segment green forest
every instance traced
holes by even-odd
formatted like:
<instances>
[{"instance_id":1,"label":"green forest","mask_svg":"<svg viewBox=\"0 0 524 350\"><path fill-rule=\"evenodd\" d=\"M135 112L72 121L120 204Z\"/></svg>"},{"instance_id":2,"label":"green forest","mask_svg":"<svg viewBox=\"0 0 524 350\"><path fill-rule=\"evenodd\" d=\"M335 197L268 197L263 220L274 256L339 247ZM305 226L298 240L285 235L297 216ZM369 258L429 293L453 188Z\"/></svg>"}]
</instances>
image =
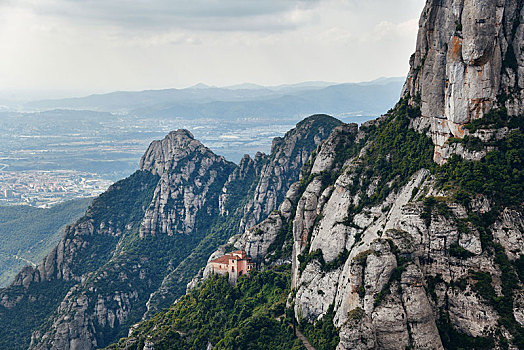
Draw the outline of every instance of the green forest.
<instances>
[{"instance_id":1,"label":"green forest","mask_svg":"<svg viewBox=\"0 0 524 350\"><path fill-rule=\"evenodd\" d=\"M112 350L121 349L142 349L146 341L154 343L155 349L205 349L209 342L217 349L270 349L275 350L304 349L300 341L296 337L290 319L285 317L286 300L290 290L290 266L282 266L255 273L249 277L245 276L240 278L236 286L229 285L227 277L215 275L204 281L201 286L191 291L168 309L147 321L140 323L130 336L107 348Z\"/></svg>"}]
</instances>

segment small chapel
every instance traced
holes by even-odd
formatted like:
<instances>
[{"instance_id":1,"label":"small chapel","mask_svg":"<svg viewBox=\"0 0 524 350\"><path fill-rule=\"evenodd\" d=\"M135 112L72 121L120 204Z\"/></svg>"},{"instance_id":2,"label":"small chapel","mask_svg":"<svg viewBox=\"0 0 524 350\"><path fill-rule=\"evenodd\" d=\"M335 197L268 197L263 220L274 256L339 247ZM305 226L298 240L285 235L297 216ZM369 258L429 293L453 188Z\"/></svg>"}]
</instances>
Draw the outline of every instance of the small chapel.
<instances>
[{"instance_id":1,"label":"small chapel","mask_svg":"<svg viewBox=\"0 0 524 350\"><path fill-rule=\"evenodd\" d=\"M239 276L244 275L249 275L249 272L255 269L256 265L247 254L244 250L236 250L238 251L231 252L211 261L210 262L210 272L216 274L224 275L227 273L229 277L229 281L235 284Z\"/></svg>"}]
</instances>

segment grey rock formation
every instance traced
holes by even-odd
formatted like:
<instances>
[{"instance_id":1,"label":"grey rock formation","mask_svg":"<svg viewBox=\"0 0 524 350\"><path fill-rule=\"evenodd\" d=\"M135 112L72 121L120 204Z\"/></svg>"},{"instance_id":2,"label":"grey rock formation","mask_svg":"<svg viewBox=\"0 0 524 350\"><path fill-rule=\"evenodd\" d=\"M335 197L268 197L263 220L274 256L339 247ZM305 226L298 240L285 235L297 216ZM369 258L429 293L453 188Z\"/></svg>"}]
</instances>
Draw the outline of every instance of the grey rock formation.
<instances>
[{"instance_id":1,"label":"grey rock formation","mask_svg":"<svg viewBox=\"0 0 524 350\"><path fill-rule=\"evenodd\" d=\"M198 141L186 130L179 130L169 133L162 141L153 141L140 161L140 169L161 175L160 181L155 191L153 199L146 212L140 228L140 236L160 234L191 234L195 228L197 215L201 209L209 205L209 201L216 197L216 193L209 193L222 189L226 180L236 168L234 164L226 161L224 157L218 156Z\"/></svg>"},{"instance_id":2,"label":"grey rock formation","mask_svg":"<svg viewBox=\"0 0 524 350\"><path fill-rule=\"evenodd\" d=\"M274 139L269 157L257 156L254 162L258 164L263 164L257 175L259 179L252 198L244 208L244 214L239 232L241 233L246 229L255 225L277 208L284 198L284 194L299 176L302 166L307 160L314 149L325 139L330 135L332 130L341 123L325 115L315 115L304 120L299 123L283 137Z\"/></svg>"},{"instance_id":3,"label":"grey rock formation","mask_svg":"<svg viewBox=\"0 0 524 350\"><path fill-rule=\"evenodd\" d=\"M259 261L270 262L273 254L271 244L277 241L291 222L292 237L283 246L292 244L292 296L289 301L298 319L314 323L326 316L331 306L334 313L333 321L341 339L337 349L443 349L444 345L437 325L447 321L455 332L479 339L494 339L494 347L500 346L499 339L492 337L500 331L500 315L476 288L476 276L491 276L494 291L502 290L501 271L490 248L483 246L479 229L470 223L464 226L469 213L488 213L494 204L481 194L473 198L468 209L453 201L452 193L439 187L429 170L422 169L413 174L400 189L389 192L385 199L364 207L359 213L352 212L362 199L363 194L370 197L382 190L379 179L373 179L355 193L353 184L364 184L359 168L364 163L371 144L363 145L359 152L341 157L341 150L350 149L352 142L366 139L366 127L387 122L383 119L344 135L354 134L353 138L342 138L340 131L350 126L339 126L318 148L304 168L301 181L292 185L278 211L260 224L231 239L229 244L249 250ZM494 242L500 243L510 260L518 259L523 252L522 242L524 233L523 219L518 211L506 207L488 229L493 235ZM522 293L514 294L513 312L516 322L523 322ZM428 210L424 203L427 197L440 198L444 211ZM513 335L504 332L505 341L515 348ZM336 175L334 179L326 179L325 174ZM466 252L457 255L453 249ZM321 251L322 260L316 258Z\"/></svg>"},{"instance_id":4,"label":"grey rock formation","mask_svg":"<svg viewBox=\"0 0 524 350\"><path fill-rule=\"evenodd\" d=\"M274 263L284 263L289 261L290 256L281 256L275 260L275 245L280 237L281 245L290 227L296 227L301 230L308 230L300 226L301 218L294 215L298 212L297 207L301 208L306 205L316 211L318 196L323 206L331 194L332 187L324 189L323 193L319 193L322 187L321 172L325 173L331 171L335 173L340 170L343 165L340 161L340 156L337 152L350 145L356 138L358 129L357 124L343 124L334 128L329 137L322 142L313 153L313 158L307 158L306 165L309 173L301 176L317 175L306 188L302 188L301 182L296 182L290 186L278 209L270 213L268 217L260 223L249 228L237 235L232 237L227 244L221 247L210 256L209 261L225 253L226 247L233 247L244 250L258 263L266 263L270 260ZM334 204L332 208L329 208L329 213L337 216L338 204ZM206 267L201 277L207 277L210 268ZM318 213L312 212L304 215L314 218ZM195 287L199 277L192 281L190 287ZM332 255L336 256L340 252L332 250ZM294 219L299 224L290 225ZM341 243L343 250L344 242ZM268 166L263 169L271 168Z\"/></svg>"},{"instance_id":5,"label":"grey rock formation","mask_svg":"<svg viewBox=\"0 0 524 350\"><path fill-rule=\"evenodd\" d=\"M482 248L476 231L460 232L457 226L465 214L464 208L456 204L449 204L453 213L451 217L433 213L430 225L426 227L422 197L412 197L418 188L426 188L426 195L447 195L437 189L429 172L421 169L399 192L390 194L385 201L364 210L350 221L344 220L343 214L347 215L348 203L355 201L346 186L351 180L351 172L340 175L333 187L322 191L317 178L311 182L299 199L294 222L293 285L296 289L294 307L297 318L315 322L325 315L330 305L334 307L334 323L340 333L339 349L403 349L408 346L418 349L442 349L443 345L436 325L441 311L448 308L450 322L457 331L475 337L489 337L496 331L498 316L491 306L467 285L464 291L450 286L476 271L492 275L495 289L501 288L500 273L489 252ZM519 245L524 233L520 215L506 209L492 228L496 238L507 247L510 257L523 252ZM344 264L331 271L323 270L316 259L301 268L300 255L311 253L319 249L327 263L332 260L346 248L350 254ZM470 258L457 258L447 253L452 244L458 244L473 253ZM440 277L443 283L432 291L428 283ZM514 313L519 317L522 309L516 302ZM438 295L436 301L431 295ZM449 303L443 306L444 299Z\"/></svg>"},{"instance_id":6,"label":"grey rock formation","mask_svg":"<svg viewBox=\"0 0 524 350\"><path fill-rule=\"evenodd\" d=\"M435 146L433 159L441 165L454 153L468 160L480 160L511 132L508 127L476 130L470 134L464 125L485 115L495 108L506 108L511 116L524 111L521 93L522 56L521 0L428 0L421 18L417 49L411 60L411 70L403 92L404 98L390 114L361 126L343 125L336 127L329 137L317 147L308 160L277 138L273 146L274 158L264 158L265 163L245 161L246 167L260 179L246 208L240 231L210 256L209 260L224 254L229 249L245 249L262 267L291 262L291 288L287 303L300 323L332 322L339 334L338 349L440 349L456 346L517 349L522 332L519 326L524 320L522 282L517 274L517 264L523 253L524 222L520 208L506 207L488 195L472 195L469 201L458 200L459 182L447 187L439 183L439 171L431 172L429 141L421 133L430 136ZM281 182L272 182L270 177L287 172L285 164L277 159L279 154L286 154L287 160L300 159L304 164L299 181L289 185L285 196L275 195L275 189L282 189ZM479 149L470 150L463 143L447 142L451 136L461 138L467 135L487 143ZM187 288L192 288L210 272L206 266ZM401 141L419 149L424 154L412 154ZM226 190L222 196L227 199L229 194Z\"/></svg>"},{"instance_id":7,"label":"grey rock formation","mask_svg":"<svg viewBox=\"0 0 524 350\"><path fill-rule=\"evenodd\" d=\"M388 115L359 127L341 124L325 116L314 116L300 123L283 138L276 138L270 155L257 154L255 158L245 157L238 167L209 151L186 131L171 132L164 140L153 143L140 162L141 170L158 176L149 202L136 208L144 211L136 225L124 225L115 218L101 221L91 217L69 228L58 247L36 269L27 268L17 277L14 288L27 288L44 281L64 281L73 285L49 318L44 332L34 332L31 349L89 349L100 345L98 327L111 329L125 322L135 306L148 316L163 304L174 300L173 287L190 280L183 272L218 247L210 245L194 251L176 263L176 255L162 261L165 273L153 283L149 256L133 260L124 255L127 243L168 237L199 235L201 223L223 217L221 229L231 223L234 235L208 258L213 259L231 249L245 249L261 266L291 262L293 291L287 301L298 320L313 324L329 316L341 337L337 349L443 349L451 333L470 342L474 339L497 348L517 349L515 331L524 321L524 288L512 265L524 254L524 220L518 208L502 207L485 195L477 195L467 204L456 200L454 189L440 187L431 170L400 163L405 171L388 178L393 171L391 145L375 160L372 153L389 141L380 138L382 129L389 139L406 130L387 129L401 125L429 135L435 144L434 161L442 164L453 153L474 161L483 158L493 145L474 152L447 140L452 136L460 138L468 134L463 125L497 108L505 107L510 115L524 112L522 89L524 85L522 2L514 0L428 0L421 18L417 47L403 94L414 105L420 105L421 115L396 124ZM86 271L74 266L82 252L93 260L92 248L100 235L115 241L102 266ZM478 130L471 135L487 142L507 137L509 128ZM15 309L23 298L15 293L0 293L0 307ZM194 287L210 270L204 267L187 287ZM477 221L497 207L496 215L479 225ZM513 280L511 293L507 289L508 275ZM106 290L107 280L118 286ZM416 137L411 129L408 139Z\"/></svg>"},{"instance_id":8,"label":"grey rock formation","mask_svg":"<svg viewBox=\"0 0 524 350\"><path fill-rule=\"evenodd\" d=\"M520 49L524 32L524 23L519 22L523 11L521 1L487 0L428 0L420 18L416 50L410 61L411 68L402 95L410 96L413 103L420 103L422 116L413 123L419 131L429 127L433 141L436 145L434 158L437 163L443 163L452 152L446 142L450 136L462 138L468 132L462 127L471 120L480 118L493 108L506 107L510 115L521 114L524 110L524 97L522 87L524 87L524 54Z\"/></svg>"}]
</instances>

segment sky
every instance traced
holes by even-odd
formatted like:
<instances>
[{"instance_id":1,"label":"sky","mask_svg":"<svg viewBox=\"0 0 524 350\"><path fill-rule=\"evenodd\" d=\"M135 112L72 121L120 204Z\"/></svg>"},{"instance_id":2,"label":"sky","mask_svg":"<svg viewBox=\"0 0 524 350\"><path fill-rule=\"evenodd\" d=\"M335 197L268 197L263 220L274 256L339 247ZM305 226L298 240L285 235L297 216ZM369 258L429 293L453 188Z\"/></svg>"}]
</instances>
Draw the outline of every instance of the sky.
<instances>
[{"instance_id":1,"label":"sky","mask_svg":"<svg viewBox=\"0 0 524 350\"><path fill-rule=\"evenodd\" d=\"M367 81L382 77L405 76L409 68L409 58L415 48L418 20L425 1L420 0L55 0L0 0L0 92L41 91L64 95L122 90L136 90L186 87L199 83L217 86L225 86L249 82L264 85L275 85L311 81L350 82Z\"/></svg>"}]
</instances>

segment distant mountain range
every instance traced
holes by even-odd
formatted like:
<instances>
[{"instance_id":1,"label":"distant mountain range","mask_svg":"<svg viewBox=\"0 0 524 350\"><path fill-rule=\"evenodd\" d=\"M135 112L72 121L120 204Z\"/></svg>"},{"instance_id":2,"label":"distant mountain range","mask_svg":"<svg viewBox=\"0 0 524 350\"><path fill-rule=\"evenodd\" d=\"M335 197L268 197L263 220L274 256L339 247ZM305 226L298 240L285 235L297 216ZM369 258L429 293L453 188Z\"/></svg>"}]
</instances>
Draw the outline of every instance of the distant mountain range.
<instances>
[{"instance_id":1,"label":"distant mountain range","mask_svg":"<svg viewBox=\"0 0 524 350\"><path fill-rule=\"evenodd\" d=\"M155 117L212 118L226 119L248 117L293 117L319 113L325 113L335 115L378 115L383 113L398 100L404 78L382 78L369 82L340 84L325 82L307 82L296 84L267 87L253 84L243 84L226 87L216 87L200 84L184 89L172 89L137 91L131 92L121 91L104 94L97 94L84 97L35 101L26 103L23 108L35 110L72 109L127 113Z\"/></svg>"}]
</instances>

